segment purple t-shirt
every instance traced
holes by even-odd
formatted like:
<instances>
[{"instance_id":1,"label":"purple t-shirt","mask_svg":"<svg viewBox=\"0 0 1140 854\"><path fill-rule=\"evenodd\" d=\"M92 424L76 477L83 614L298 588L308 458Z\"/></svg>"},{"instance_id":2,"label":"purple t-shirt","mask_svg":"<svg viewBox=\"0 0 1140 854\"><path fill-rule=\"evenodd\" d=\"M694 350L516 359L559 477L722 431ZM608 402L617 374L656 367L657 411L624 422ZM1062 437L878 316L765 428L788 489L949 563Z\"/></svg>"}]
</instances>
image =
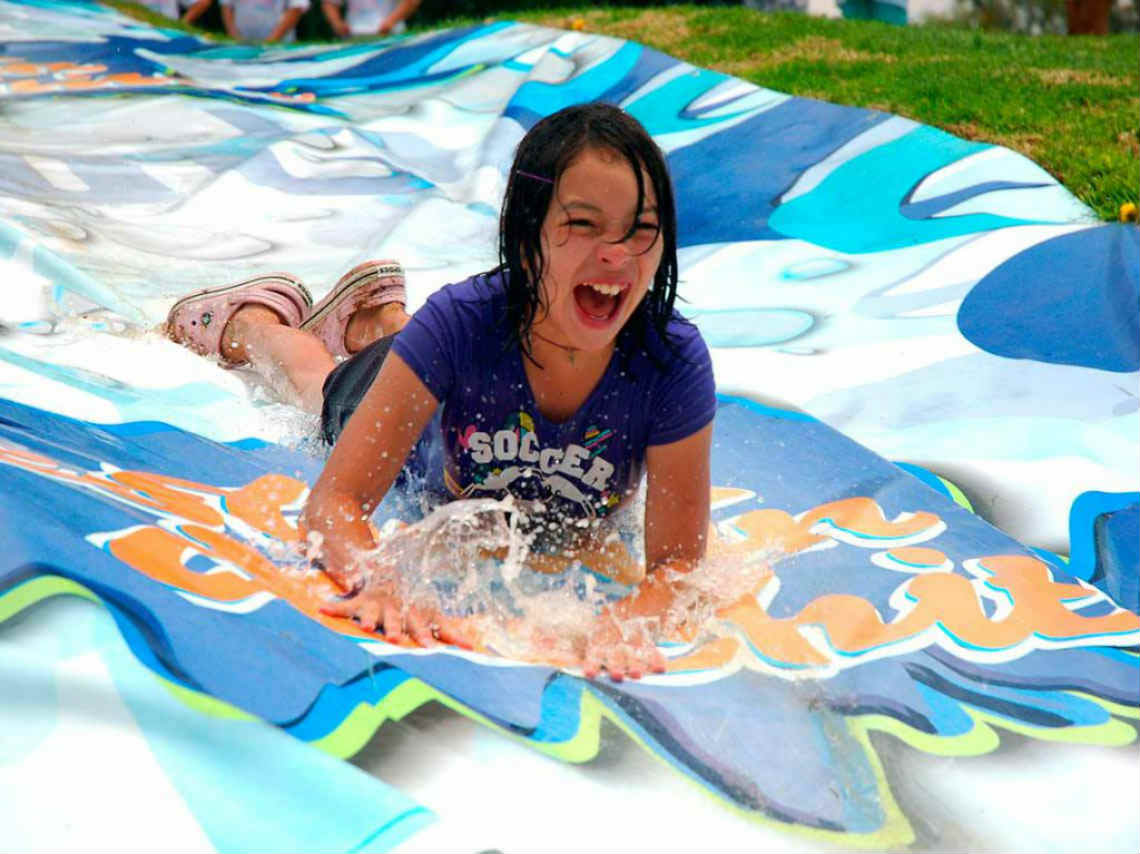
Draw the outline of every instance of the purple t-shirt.
<instances>
[{"instance_id":1,"label":"purple t-shirt","mask_svg":"<svg viewBox=\"0 0 1140 854\"><path fill-rule=\"evenodd\" d=\"M697 432L712 420L716 406L714 380L709 352L696 327L675 315L668 327L675 350L669 350L652 329L643 341L627 327L619 334L614 354L603 376L579 410L563 423L548 421L538 410L523 365L524 355L505 330L506 300L502 274L491 272L443 288L431 295L395 340L392 347L441 403L439 426L444 445L443 486L451 497L504 497L508 492L522 501L562 517L595 518L607 515L638 486L648 446L675 442Z\"/></svg>"}]
</instances>

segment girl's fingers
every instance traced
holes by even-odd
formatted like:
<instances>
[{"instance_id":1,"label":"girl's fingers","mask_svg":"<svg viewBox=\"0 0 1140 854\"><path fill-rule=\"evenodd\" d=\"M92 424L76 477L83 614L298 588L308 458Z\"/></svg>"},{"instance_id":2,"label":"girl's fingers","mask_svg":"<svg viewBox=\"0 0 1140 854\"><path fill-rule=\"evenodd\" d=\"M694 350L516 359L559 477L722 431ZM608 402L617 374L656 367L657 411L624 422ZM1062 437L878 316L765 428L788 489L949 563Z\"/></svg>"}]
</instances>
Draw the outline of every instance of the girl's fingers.
<instances>
[{"instance_id":1,"label":"girl's fingers","mask_svg":"<svg viewBox=\"0 0 1140 854\"><path fill-rule=\"evenodd\" d=\"M665 673L666 665L664 656L651 641L645 639L638 649L635 657L631 657L631 668L629 672L631 678L640 679L648 673Z\"/></svg>"},{"instance_id":2,"label":"girl's fingers","mask_svg":"<svg viewBox=\"0 0 1140 854\"><path fill-rule=\"evenodd\" d=\"M383 623L383 627L385 639L388 643L397 644L406 636L403 627L403 619L399 608L389 601L384 606L383 612L384 618Z\"/></svg>"},{"instance_id":3,"label":"girl's fingers","mask_svg":"<svg viewBox=\"0 0 1140 854\"><path fill-rule=\"evenodd\" d=\"M413 609L407 615L407 627L414 641L424 647L437 646L436 638L437 634L433 630L431 619L423 614Z\"/></svg>"},{"instance_id":4,"label":"girl's fingers","mask_svg":"<svg viewBox=\"0 0 1140 854\"><path fill-rule=\"evenodd\" d=\"M320 606L319 612L329 616L346 618L354 615L356 611L356 607L352 600L334 600L326 603Z\"/></svg>"},{"instance_id":5,"label":"girl's fingers","mask_svg":"<svg viewBox=\"0 0 1140 854\"><path fill-rule=\"evenodd\" d=\"M619 645L612 650L606 661L606 668L612 681L617 682L623 681L628 669L628 658L624 645Z\"/></svg>"},{"instance_id":6,"label":"girl's fingers","mask_svg":"<svg viewBox=\"0 0 1140 854\"><path fill-rule=\"evenodd\" d=\"M361 627L367 631L375 631L380 618L380 603L375 600L366 600L358 607L358 621Z\"/></svg>"},{"instance_id":7,"label":"girl's fingers","mask_svg":"<svg viewBox=\"0 0 1140 854\"><path fill-rule=\"evenodd\" d=\"M440 617L436 617L437 630L436 635L440 641L467 649L472 649L473 645L471 639L461 633L461 628L456 620Z\"/></svg>"},{"instance_id":8,"label":"girl's fingers","mask_svg":"<svg viewBox=\"0 0 1140 854\"><path fill-rule=\"evenodd\" d=\"M437 646L440 642L453 645L466 649L473 649L472 639L463 633L463 620L411 610L405 616L397 600L385 596L360 594L352 597L325 602L319 608L320 613L333 617L355 619L362 629L373 632L381 631L386 641L395 644L410 637L418 644L425 647Z\"/></svg>"},{"instance_id":9,"label":"girl's fingers","mask_svg":"<svg viewBox=\"0 0 1140 854\"><path fill-rule=\"evenodd\" d=\"M583 674L589 679L593 679L597 677L601 671L602 663L599 659L596 651L588 650L584 658L582 665Z\"/></svg>"},{"instance_id":10,"label":"girl's fingers","mask_svg":"<svg viewBox=\"0 0 1140 854\"><path fill-rule=\"evenodd\" d=\"M646 638L643 643L632 645L621 643L602 648L594 647L587 650L580 663L584 677L591 679L597 678L602 670L606 671L613 682L620 682L627 678L634 679L641 679L648 673L661 673L666 671L666 663L664 655Z\"/></svg>"}]
</instances>

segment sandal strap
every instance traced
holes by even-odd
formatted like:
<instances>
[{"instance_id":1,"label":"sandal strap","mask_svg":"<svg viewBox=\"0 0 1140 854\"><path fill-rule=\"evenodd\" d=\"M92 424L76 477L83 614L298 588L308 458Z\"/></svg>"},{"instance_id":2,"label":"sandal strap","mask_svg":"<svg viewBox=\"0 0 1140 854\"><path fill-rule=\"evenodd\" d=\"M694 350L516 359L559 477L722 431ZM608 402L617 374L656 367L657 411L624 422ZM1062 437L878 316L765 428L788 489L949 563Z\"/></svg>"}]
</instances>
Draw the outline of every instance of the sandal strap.
<instances>
[{"instance_id":1,"label":"sandal strap","mask_svg":"<svg viewBox=\"0 0 1140 854\"><path fill-rule=\"evenodd\" d=\"M232 303L234 303L231 315L242 305L256 303L270 308L280 316L284 324L294 328L299 327L309 307L298 300L296 290L270 286L262 290L256 290L244 293L235 293Z\"/></svg>"},{"instance_id":2,"label":"sandal strap","mask_svg":"<svg viewBox=\"0 0 1140 854\"><path fill-rule=\"evenodd\" d=\"M403 266L394 260L368 261L358 265L341 277L326 296L316 305L299 327L316 335L334 357L346 358L348 354L344 344L344 337L350 317L354 312L367 308L377 308L390 303L406 304L407 300Z\"/></svg>"}]
</instances>

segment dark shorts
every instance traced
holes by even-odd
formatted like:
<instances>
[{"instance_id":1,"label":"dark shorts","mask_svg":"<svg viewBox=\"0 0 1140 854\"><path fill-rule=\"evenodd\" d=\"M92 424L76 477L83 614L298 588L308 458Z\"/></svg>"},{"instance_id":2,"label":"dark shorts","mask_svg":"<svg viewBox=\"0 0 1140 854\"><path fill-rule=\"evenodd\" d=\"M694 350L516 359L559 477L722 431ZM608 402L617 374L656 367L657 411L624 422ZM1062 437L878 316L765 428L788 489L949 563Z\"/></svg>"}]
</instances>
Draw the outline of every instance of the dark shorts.
<instances>
[{"instance_id":1,"label":"dark shorts","mask_svg":"<svg viewBox=\"0 0 1140 854\"><path fill-rule=\"evenodd\" d=\"M322 438L330 445L334 444L351 416L372 384L395 339L394 335L378 339L339 364L329 373L323 385L323 403L321 417Z\"/></svg>"}]
</instances>

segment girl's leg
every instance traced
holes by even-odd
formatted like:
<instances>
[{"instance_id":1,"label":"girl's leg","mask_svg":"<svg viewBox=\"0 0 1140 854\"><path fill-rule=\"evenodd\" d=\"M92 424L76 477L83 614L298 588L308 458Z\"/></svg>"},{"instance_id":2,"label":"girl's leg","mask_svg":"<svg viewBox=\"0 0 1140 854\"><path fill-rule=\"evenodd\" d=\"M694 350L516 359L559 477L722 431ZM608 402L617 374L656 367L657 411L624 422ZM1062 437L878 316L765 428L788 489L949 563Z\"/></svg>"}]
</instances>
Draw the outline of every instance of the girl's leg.
<instances>
[{"instance_id":1,"label":"girl's leg","mask_svg":"<svg viewBox=\"0 0 1140 854\"><path fill-rule=\"evenodd\" d=\"M347 357L382 337L396 333L406 324L404 274L397 261L368 261L345 273L322 302L314 307L307 289L296 278L284 273L262 274L241 282L189 294L172 305L164 329L169 338L204 354L219 353L226 361L237 364L249 362L283 400L313 413L322 412L324 382L336 363L335 356Z\"/></svg>"},{"instance_id":2,"label":"girl's leg","mask_svg":"<svg viewBox=\"0 0 1140 854\"><path fill-rule=\"evenodd\" d=\"M267 307L256 304L245 304L235 312L224 330L220 349L224 360L238 363L247 361L283 401L315 414L320 414L323 399L322 388L325 379L336 363L317 337L284 324L276 313Z\"/></svg>"},{"instance_id":3,"label":"girl's leg","mask_svg":"<svg viewBox=\"0 0 1140 854\"><path fill-rule=\"evenodd\" d=\"M284 401L314 414L321 414L324 382L336 362L318 337L306 331L285 325L277 313L265 306L251 303L241 306L230 319L224 330L220 348L224 359L233 362L248 362ZM377 308L361 309L352 315L345 330L345 344L348 352L354 353L381 337L397 333L410 319L401 303L389 303Z\"/></svg>"}]
</instances>

